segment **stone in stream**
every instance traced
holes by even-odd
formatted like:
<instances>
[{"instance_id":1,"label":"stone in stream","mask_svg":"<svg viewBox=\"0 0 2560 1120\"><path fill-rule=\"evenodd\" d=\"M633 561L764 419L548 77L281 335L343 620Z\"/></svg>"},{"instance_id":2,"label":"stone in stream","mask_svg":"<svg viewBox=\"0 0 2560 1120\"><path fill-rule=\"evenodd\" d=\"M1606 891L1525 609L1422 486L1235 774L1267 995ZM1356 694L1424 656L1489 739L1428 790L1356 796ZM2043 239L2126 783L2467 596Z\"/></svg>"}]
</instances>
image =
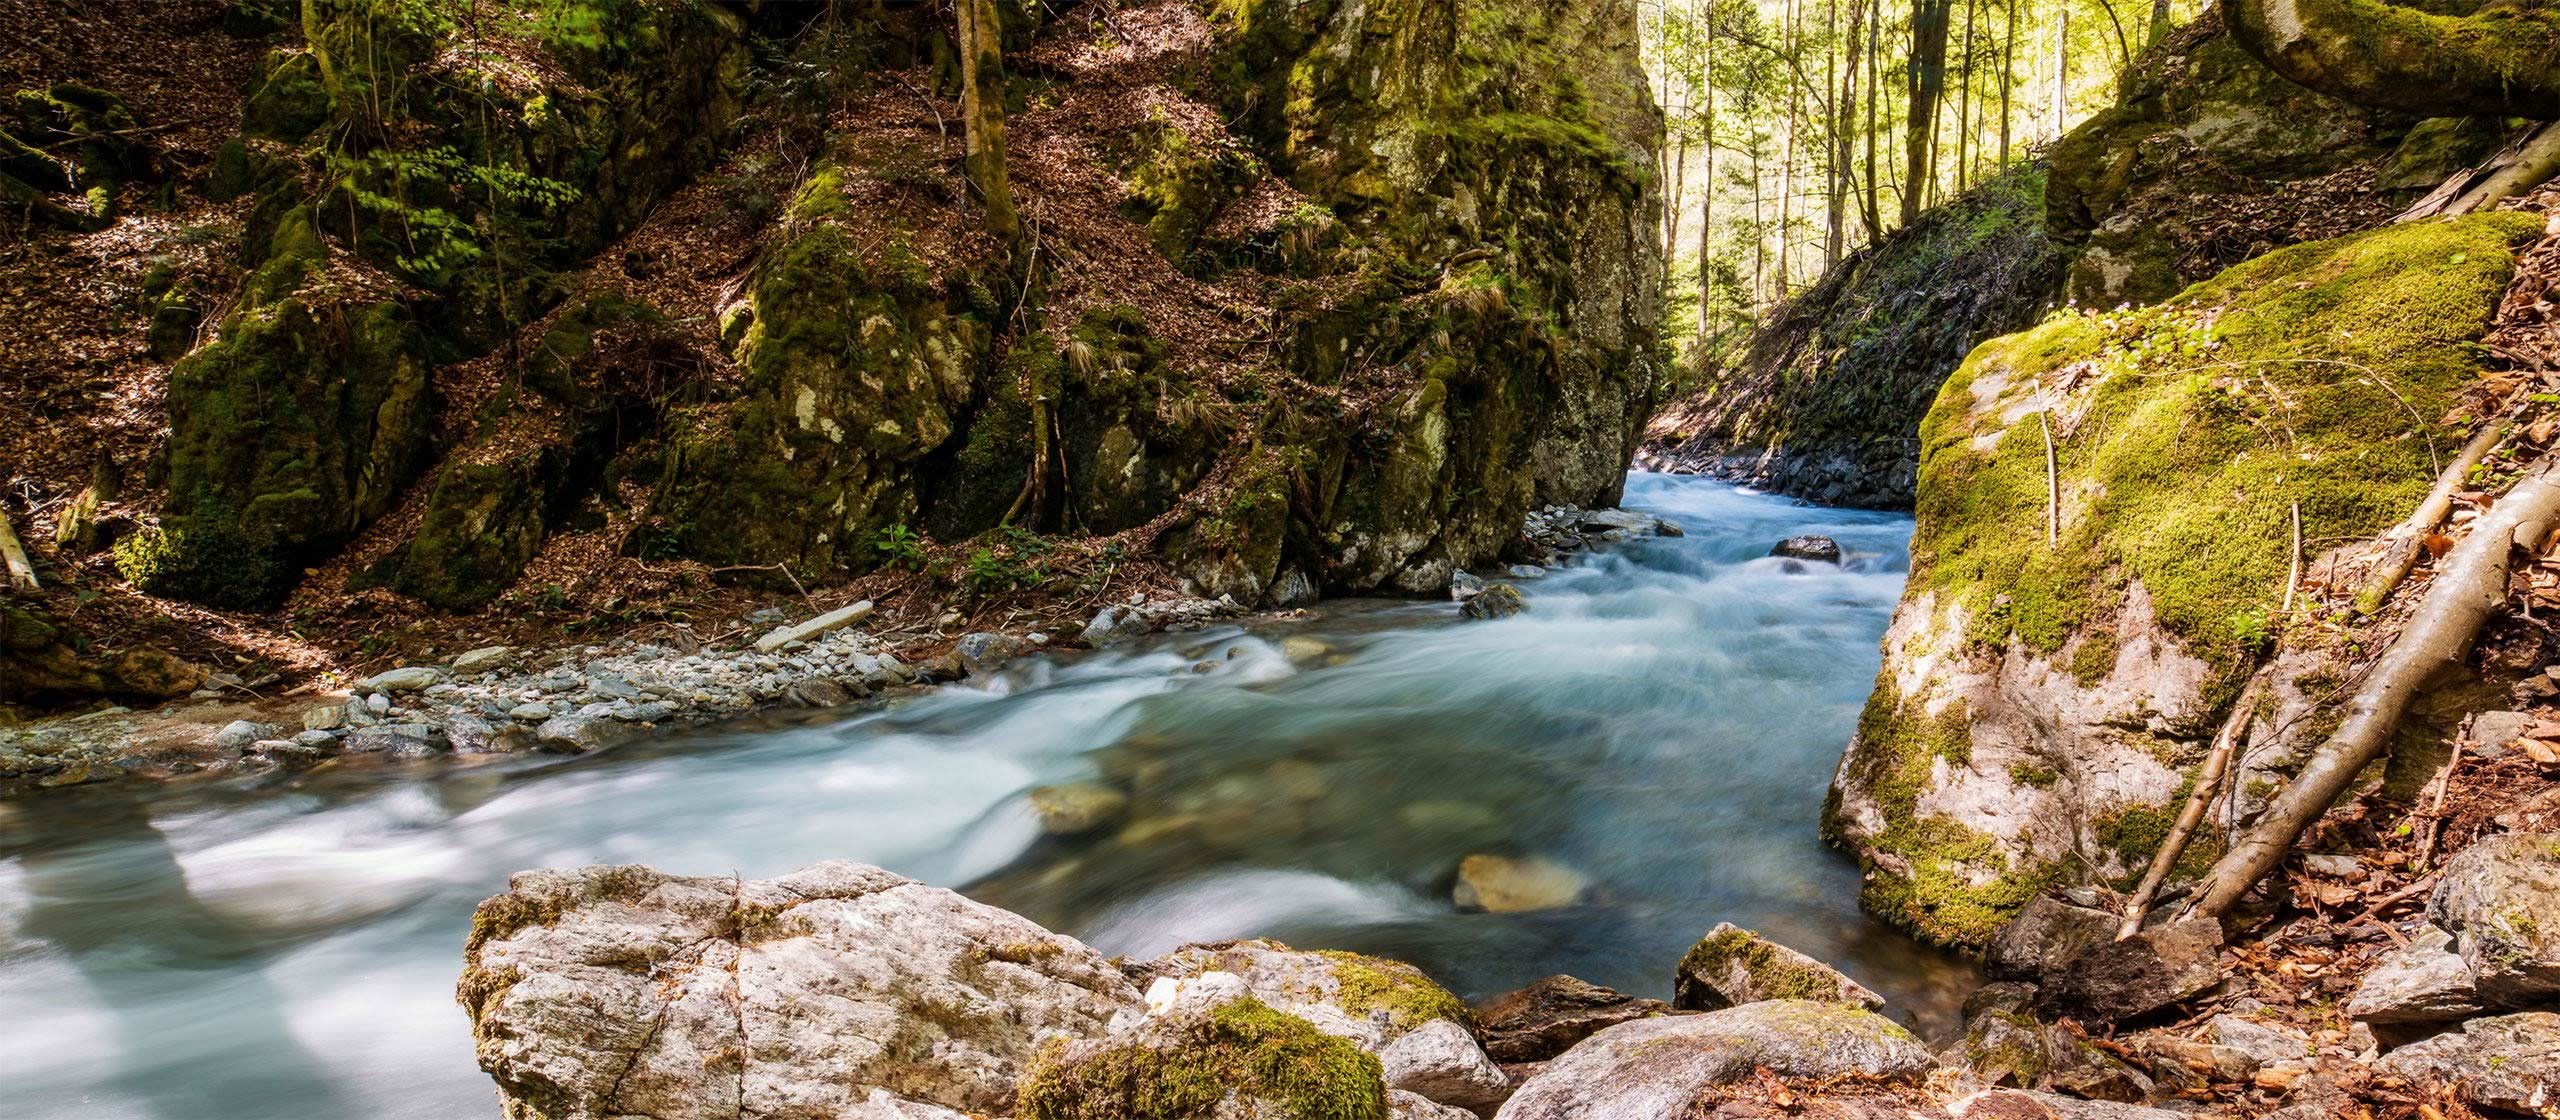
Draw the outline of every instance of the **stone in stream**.
<instances>
[{"instance_id":1,"label":"stone in stream","mask_svg":"<svg viewBox=\"0 0 2560 1120\"><path fill-rule=\"evenodd\" d=\"M1129 796L1115 788L1092 781L1038 787L1029 792L1028 802L1040 820L1044 832L1052 836L1071 837L1087 834L1116 823L1125 815L1129 804Z\"/></svg>"},{"instance_id":2,"label":"stone in stream","mask_svg":"<svg viewBox=\"0 0 2560 1120\"><path fill-rule=\"evenodd\" d=\"M970 674L991 673L1032 648L1020 638L995 632L974 632L963 636L955 643L952 653Z\"/></svg>"},{"instance_id":3,"label":"stone in stream","mask_svg":"<svg viewBox=\"0 0 2560 1120\"><path fill-rule=\"evenodd\" d=\"M549 717L535 730L535 736L543 749L559 753L579 754L607 747L620 740L625 733L609 718L573 713Z\"/></svg>"},{"instance_id":4,"label":"stone in stream","mask_svg":"<svg viewBox=\"0 0 2560 1120\"><path fill-rule=\"evenodd\" d=\"M411 666L390 670L366 679L360 684L363 689L378 693L395 693L420 691L443 680L445 676L442 670L429 666Z\"/></svg>"},{"instance_id":5,"label":"stone in stream","mask_svg":"<svg viewBox=\"0 0 2560 1120\"><path fill-rule=\"evenodd\" d=\"M348 724L349 708L345 703L330 703L315 706L306 710L302 717L304 726L307 730L326 731L342 729Z\"/></svg>"},{"instance_id":6,"label":"stone in stream","mask_svg":"<svg viewBox=\"0 0 2560 1120\"><path fill-rule=\"evenodd\" d=\"M1596 1032L1526 1080L1495 1115L1497 1120L1674 1120L1685 1116L1703 1092L1751 1077L1761 1068L1780 1078L1866 1077L1913 1080L1934 1067L1934 1059L1907 1031L1881 1016L1846 1005L1775 999L1704 1014L1638 1019Z\"/></svg>"},{"instance_id":7,"label":"stone in stream","mask_svg":"<svg viewBox=\"0 0 2560 1120\"><path fill-rule=\"evenodd\" d=\"M1350 1041L1322 1031L1253 997L1232 974L1212 973L1187 986L1164 980L1149 992L1147 1016L1105 1037L1079 1039L1040 1054L1021 1080L1012 1111L1023 1120L1087 1120L1098 1117L1274 1117L1385 1120L1389 1106L1379 1060Z\"/></svg>"},{"instance_id":8,"label":"stone in stream","mask_svg":"<svg viewBox=\"0 0 2560 1120\"><path fill-rule=\"evenodd\" d=\"M235 720L219 729L212 738L216 745L225 749L238 750L247 748L259 740L270 738L279 733L277 728L247 720Z\"/></svg>"},{"instance_id":9,"label":"stone in stream","mask_svg":"<svg viewBox=\"0 0 2560 1120\"><path fill-rule=\"evenodd\" d=\"M1566 975L1556 975L1476 1006L1477 1029L1488 1054L1497 1062L1507 1064L1550 1061L1594 1032L1628 1021L1671 1013L1671 1006L1659 1000L1634 997Z\"/></svg>"},{"instance_id":10,"label":"stone in stream","mask_svg":"<svg viewBox=\"0 0 2560 1120\"><path fill-rule=\"evenodd\" d=\"M2469 965L2480 999L2493 1006L2523 1007L2560 997L2560 835L2509 833L2480 839L2448 861L2427 908L2433 924L2453 934L2456 953Z\"/></svg>"},{"instance_id":11,"label":"stone in stream","mask_svg":"<svg viewBox=\"0 0 2560 1120\"><path fill-rule=\"evenodd\" d=\"M1802 535L1784 539L1773 547L1769 556L1820 563L1838 564L1842 562L1843 552L1836 540L1818 535Z\"/></svg>"},{"instance_id":12,"label":"stone in stream","mask_svg":"<svg viewBox=\"0 0 2560 1120\"><path fill-rule=\"evenodd\" d=\"M940 1117L943 1109L976 1115L1014 1114L1015 1085L1045 1045L1107 1036L1115 1019L1133 1019L1144 1011L1138 989L1099 952L1010 913L867 866L835 861L769 880L675 877L637 866L521 873L476 912L458 995L472 1023L479 1063L496 1081L508 1116L528 1120L638 1115L730 1119L754 1116Z\"/></svg>"},{"instance_id":13,"label":"stone in stream","mask_svg":"<svg viewBox=\"0 0 2560 1120\"><path fill-rule=\"evenodd\" d=\"M1506 583L1489 583L1479 592L1462 600L1461 611L1465 618L1479 620L1490 620L1510 617L1526 609L1525 597L1513 585Z\"/></svg>"},{"instance_id":14,"label":"stone in stream","mask_svg":"<svg viewBox=\"0 0 2560 1120\"><path fill-rule=\"evenodd\" d=\"M1675 970L1674 1007L1683 1010L1709 1011L1772 999L1804 999L1848 1004L1872 1010L1882 1008L1885 999L1823 962L1729 923L1720 923L1686 953Z\"/></svg>"},{"instance_id":15,"label":"stone in stream","mask_svg":"<svg viewBox=\"0 0 2560 1120\"><path fill-rule=\"evenodd\" d=\"M511 665L515 658L515 652L511 646L499 645L475 649L456 656L452 663L453 672L458 675L474 675L502 669Z\"/></svg>"},{"instance_id":16,"label":"stone in stream","mask_svg":"<svg viewBox=\"0 0 2560 1120\"><path fill-rule=\"evenodd\" d=\"M1459 910L1507 913L1559 908L1577 903L1589 883L1586 877L1574 869L1539 856L1520 859L1478 852L1461 859L1452 900Z\"/></svg>"}]
</instances>

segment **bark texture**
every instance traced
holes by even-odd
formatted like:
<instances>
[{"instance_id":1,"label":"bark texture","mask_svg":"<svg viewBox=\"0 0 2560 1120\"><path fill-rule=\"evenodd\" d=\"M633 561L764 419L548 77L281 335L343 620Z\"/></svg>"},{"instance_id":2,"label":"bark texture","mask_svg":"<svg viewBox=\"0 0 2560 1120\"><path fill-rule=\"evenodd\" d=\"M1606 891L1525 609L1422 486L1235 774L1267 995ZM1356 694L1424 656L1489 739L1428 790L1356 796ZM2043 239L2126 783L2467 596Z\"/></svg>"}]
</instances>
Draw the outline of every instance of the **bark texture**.
<instances>
[{"instance_id":1,"label":"bark texture","mask_svg":"<svg viewBox=\"0 0 2560 1120\"><path fill-rule=\"evenodd\" d=\"M2492 3L2469 15L2443 15L2377 0L2234 0L2223 7L2230 30L2239 43L2281 75L2303 86L2355 103L2434 116L2471 115L2560 118L2560 14L2522 4Z\"/></svg>"}]
</instances>

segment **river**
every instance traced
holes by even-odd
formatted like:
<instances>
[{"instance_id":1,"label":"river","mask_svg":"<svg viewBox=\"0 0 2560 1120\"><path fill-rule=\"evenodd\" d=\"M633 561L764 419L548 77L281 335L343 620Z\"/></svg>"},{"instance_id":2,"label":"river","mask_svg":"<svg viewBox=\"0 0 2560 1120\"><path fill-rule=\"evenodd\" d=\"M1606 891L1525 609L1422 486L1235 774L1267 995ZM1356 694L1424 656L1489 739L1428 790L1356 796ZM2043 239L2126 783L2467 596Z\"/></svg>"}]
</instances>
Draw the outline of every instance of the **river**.
<instances>
[{"instance_id":1,"label":"river","mask_svg":"<svg viewBox=\"0 0 2560 1120\"><path fill-rule=\"evenodd\" d=\"M451 992L471 908L522 867L639 862L682 873L765 876L827 858L863 859L1003 905L1118 954L1153 955L1188 941L1253 935L1407 959L1472 998L1558 972L1665 999L1679 954L1716 921L1736 921L1839 965L1927 1027L1943 1029L1970 973L1859 914L1856 869L1814 835L1824 790L1877 668L1878 642L1906 573L1907 517L1806 507L1710 481L1636 474L1626 503L1682 523L1688 535L1617 545L1524 585L1531 609L1500 623L1460 623L1448 602L1327 602L1316 619L1166 636L1069 660L1037 660L879 712L814 721L756 721L579 758L511 756L145 790L86 788L0 802L0 1114L32 1120L441 1120L498 1113ZM1588 878L1580 904L1524 914L1461 913L1449 901L1457 861L1474 852L1552 861ZM1102 779L1135 791L1128 822L1077 841L1044 840L1023 795L1037 784ZM1771 542L1804 531L1836 537L1851 556L1842 569L1768 559Z\"/></svg>"}]
</instances>

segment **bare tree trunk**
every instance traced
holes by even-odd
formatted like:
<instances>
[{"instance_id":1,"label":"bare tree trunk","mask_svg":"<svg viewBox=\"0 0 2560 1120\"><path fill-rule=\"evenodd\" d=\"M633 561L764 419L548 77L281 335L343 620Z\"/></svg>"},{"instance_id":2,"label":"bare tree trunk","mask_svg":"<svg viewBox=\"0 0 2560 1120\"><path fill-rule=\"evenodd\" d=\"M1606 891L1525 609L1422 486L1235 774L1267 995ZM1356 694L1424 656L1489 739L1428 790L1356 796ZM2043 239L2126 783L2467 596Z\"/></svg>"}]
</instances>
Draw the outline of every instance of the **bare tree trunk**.
<instances>
[{"instance_id":1,"label":"bare tree trunk","mask_svg":"<svg viewBox=\"0 0 2560 1120\"><path fill-rule=\"evenodd\" d=\"M30 591L40 590L40 584L31 562L4 509L0 509L0 561L4 561L12 584L21 590Z\"/></svg>"},{"instance_id":2,"label":"bare tree trunk","mask_svg":"<svg viewBox=\"0 0 2560 1120\"><path fill-rule=\"evenodd\" d=\"M1849 107L1856 82L1857 55L1854 49L1843 52L1836 49L1838 42L1836 19L1838 6L1836 0L1826 10L1826 38L1835 48L1826 53L1826 93L1832 100L1828 126L1830 143L1826 145L1826 220L1824 264L1826 272L1837 265L1843 254L1847 224L1846 205L1851 171L1848 138L1850 130ZM1847 43L1856 44L1863 0L1852 0ZM1844 69L1841 55L1847 55Z\"/></svg>"},{"instance_id":3,"label":"bare tree trunk","mask_svg":"<svg viewBox=\"0 0 2560 1120\"><path fill-rule=\"evenodd\" d=\"M1776 296L1783 301L1791 284L1791 254L1797 144L1802 98L1801 82L1784 82L1788 95L1781 154L1776 264ZM1795 0L1785 0L1782 9L1782 50L1789 59L1797 58L1799 8Z\"/></svg>"},{"instance_id":4,"label":"bare tree trunk","mask_svg":"<svg viewBox=\"0 0 2560 1120\"><path fill-rule=\"evenodd\" d=\"M1879 187L1882 171L1878 150L1879 108L1881 97L1881 69L1880 40L1884 14L1880 0L1876 0L1877 9L1868 26L1866 121L1864 152L1865 182L1863 215L1872 241L1883 237Z\"/></svg>"},{"instance_id":5,"label":"bare tree trunk","mask_svg":"<svg viewBox=\"0 0 2560 1120\"><path fill-rule=\"evenodd\" d=\"M2218 917L2230 910L2256 883L2281 864L2296 839L2350 787L2358 773L2385 749L2412 699L2431 675L2462 662L2483 625L2507 600L2510 558L2519 542L2538 550L2560 510L2560 454L2545 454L2472 528L2439 569L2412 619L2374 665L2347 705L2347 717L2207 876L2188 914Z\"/></svg>"},{"instance_id":6,"label":"bare tree trunk","mask_svg":"<svg viewBox=\"0 0 2560 1120\"><path fill-rule=\"evenodd\" d=\"M988 231L1008 244L1019 239L1022 230L1007 177L1005 145L1006 83L1002 69L1002 27L993 0L958 0L959 48L961 52L963 113L966 131L966 169L985 209Z\"/></svg>"},{"instance_id":7,"label":"bare tree trunk","mask_svg":"<svg viewBox=\"0 0 2560 1120\"><path fill-rule=\"evenodd\" d=\"M1975 27L1980 0L1967 0L1962 34L1959 39L1959 67L1957 122L1957 153L1955 191L1960 195L1971 183L1973 122L1972 111L1972 94L1975 47Z\"/></svg>"},{"instance_id":8,"label":"bare tree trunk","mask_svg":"<svg viewBox=\"0 0 2560 1120\"><path fill-rule=\"evenodd\" d=\"M2018 0L2007 0L2000 82L1999 162L2002 172L2007 169L2011 161L2012 93L2015 77Z\"/></svg>"},{"instance_id":9,"label":"bare tree trunk","mask_svg":"<svg viewBox=\"0 0 2560 1120\"><path fill-rule=\"evenodd\" d=\"M1907 169L1902 198L1901 223L1906 228L1916 221L1922 209L1928 184L1934 179L1934 146L1939 105L1944 92L1946 47L1953 0L1915 0L1912 21L1913 48L1906 75L1910 110L1906 127Z\"/></svg>"},{"instance_id":10,"label":"bare tree trunk","mask_svg":"<svg viewBox=\"0 0 2560 1120\"><path fill-rule=\"evenodd\" d=\"M2059 13L2055 41L2055 60L2054 83L2051 107L2051 138L2058 139L2066 132L2068 114L2068 94L2070 9L2067 0L2058 9Z\"/></svg>"},{"instance_id":11,"label":"bare tree trunk","mask_svg":"<svg viewBox=\"0 0 2560 1120\"><path fill-rule=\"evenodd\" d=\"M1701 75L1703 88L1701 117L1704 149L1702 196L1703 200L1698 245L1697 277L1700 296L1698 314L1700 367L1704 371L1708 344L1713 332L1711 297L1713 220L1717 189L1716 172L1717 149L1716 86L1713 68L1714 50L1712 34L1702 37Z\"/></svg>"}]
</instances>

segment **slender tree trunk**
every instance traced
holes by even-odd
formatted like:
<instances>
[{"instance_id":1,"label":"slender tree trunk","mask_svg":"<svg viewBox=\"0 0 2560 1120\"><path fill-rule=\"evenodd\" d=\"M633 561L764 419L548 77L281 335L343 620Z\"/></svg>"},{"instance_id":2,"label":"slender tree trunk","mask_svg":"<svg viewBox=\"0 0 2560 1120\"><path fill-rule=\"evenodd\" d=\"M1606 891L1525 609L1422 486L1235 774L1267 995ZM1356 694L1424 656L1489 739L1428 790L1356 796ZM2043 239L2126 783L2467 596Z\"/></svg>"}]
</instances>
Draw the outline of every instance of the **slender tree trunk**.
<instances>
[{"instance_id":1,"label":"slender tree trunk","mask_svg":"<svg viewBox=\"0 0 2560 1120\"><path fill-rule=\"evenodd\" d=\"M1700 67L1702 90L1701 122L1704 157L1702 190L1703 202L1698 244L1697 274L1699 293L1698 315L1700 368L1704 370L1708 352L1707 347L1712 335L1713 317L1711 304L1712 246L1715 206L1718 184L1716 179L1717 135L1715 74L1713 69L1714 41L1711 34L1703 35Z\"/></svg>"},{"instance_id":2,"label":"slender tree trunk","mask_svg":"<svg viewBox=\"0 0 2560 1120\"><path fill-rule=\"evenodd\" d=\"M2015 76L2018 4L2015 0L2007 0L2000 82L1999 163L2004 172L2011 162L2012 91Z\"/></svg>"},{"instance_id":3,"label":"slender tree trunk","mask_svg":"<svg viewBox=\"0 0 2560 1120\"><path fill-rule=\"evenodd\" d=\"M1844 75L1836 93L1833 154L1831 158L1838 171L1831 200L1832 230L1827 253L1827 266L1836 265L1844 252L1847 198L1855 182L1856 156L1854 145L1856 126L1855 110L1861 63L1860 41L1867 0L1851 0L1850 21L1845 41ZM1875 234L1871 227L1867 234L1871 239Z\"/></svg>"},{"instance_id":4,"label":"slender tree trunk","mask_svg":"<svg viewBox=\"0 0 2560 1120\"><path fill-rule=\"evenodd\" d=\"M2051 108L2051 138L2058 139L2063 135L2067 124L2068 100L2070 9L2067 2L2060 6L2055 41L2055 56L2054 83Z\"/></svg>"},{"instance_id":5,"label":"slender tree trunk","mask_svg":"<svg viewBox=\"0 0 2560 1120\"><path fill-rule=\"evenodd\" d=\"M1902 198L1901 222L1906 228L1916 221L1923 207L1927 184L1934 179L1934 144L1939 105L1944 93L1945 57L1952 0L1915 0L1912 25L1913 47L1906 75L1910 113L1906 123L1907 169Z\"/></svg>"},{"instance_id":6,"label":"slender tree trunk","mask_svg":"<svg viewBox=\"0 0 2560 1120\"><path fill-rule=\"evenodd\" d=\"M1959 43L1959 67L1957 127L1956 193L1961 194L1971 182L1973 122L1972 111L1972 94L1975 47L1974 29L1980 0L1966 0L1965 21Z\"/></svg>"},{"instance_id":7,"label":"slender tree trunk","mask_svg":"<svg viewBox=\"0 0 2560 1120\"><path fill-rule=\"evenodd\" d=\"M1002 29L993 0L958 0L959 47L962 54L963 103L967 173L985 208L988 232L1008 243L1018 240L1022 231L1007 177L1005 145L1006 83L1002 66Z\"/></svg>"},{"instance_id":8,"label":"slender tree trunk","mask_svg":"<svg viewBox=\"0 0 2560 1120\"><path fill-rule=\"evenodd\" d=\"M1798 134L1802 101L1801 82L1781 81L1787 93L1787 107L1781 151L1775 287L1777 299L1785 299L1791 283L1791 253ZM1799 7L1795 0L1786 0L1782 7L1782 51L1790 60L1797 59Z\"/></svg>"}]
</instances>

